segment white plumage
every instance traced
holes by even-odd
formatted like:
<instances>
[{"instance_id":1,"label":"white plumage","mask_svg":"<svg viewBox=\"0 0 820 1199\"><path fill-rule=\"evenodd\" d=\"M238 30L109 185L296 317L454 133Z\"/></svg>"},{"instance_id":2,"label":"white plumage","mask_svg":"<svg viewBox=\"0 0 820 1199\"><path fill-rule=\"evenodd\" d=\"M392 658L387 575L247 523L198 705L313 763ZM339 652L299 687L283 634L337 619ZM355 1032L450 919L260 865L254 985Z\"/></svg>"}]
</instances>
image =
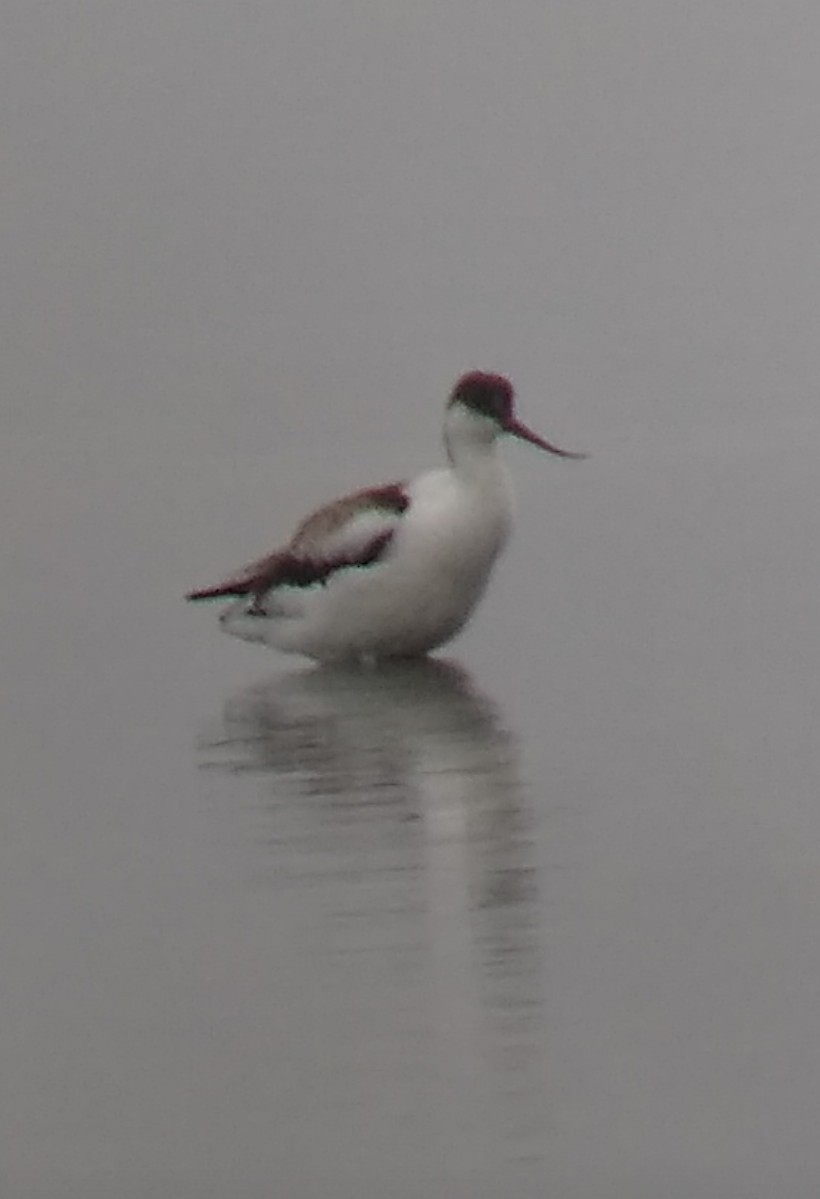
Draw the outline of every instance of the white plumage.
<instances>
[{"instance_id":1,"label":"white plumage","mask_svg":"<svg viewBox=\"0 0 820 1199\"><path fill-rule=\"evenodd\" d=\"M424 473L407 483L367 489L324 506L302 523L289 544L217 586L190 593L190 600L236 596L220 619L225 630L241 638L318 659L409 657L424 654L451 639L464 626L484 591L494 564L510 535L514 501L508 474L495 449L499 434L508 433L564 457L583 457L562 451L534 434L514 416L512 385L500 376L474 372L462 378L452 392L445 416L444 439L450 465Z\"/></svg>"}]
</instances>

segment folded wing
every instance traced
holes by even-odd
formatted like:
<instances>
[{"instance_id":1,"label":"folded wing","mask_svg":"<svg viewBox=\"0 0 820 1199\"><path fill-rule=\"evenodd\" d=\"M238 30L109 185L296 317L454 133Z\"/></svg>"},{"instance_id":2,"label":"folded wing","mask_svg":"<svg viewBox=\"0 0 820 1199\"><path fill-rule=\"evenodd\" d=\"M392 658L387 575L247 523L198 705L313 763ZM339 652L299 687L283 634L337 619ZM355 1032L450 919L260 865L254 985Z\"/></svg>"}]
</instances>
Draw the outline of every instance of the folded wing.
<instances>
[{"instance_id":1,"label":"folded wing","mask_svg":"<svg viewBox=\"0 0 820 1199\"><path fill-rule=\"evenodd\" d=\"M399 482L359 491L318 509L299 526L289 544L252 563L215 586L189 592L185 599L193 601L236 596L251 596L257 600L278 586L304 587L326 582L338 569L371 566L384 555L410 503L405 486Z\"/></svg>"}]
</instances>

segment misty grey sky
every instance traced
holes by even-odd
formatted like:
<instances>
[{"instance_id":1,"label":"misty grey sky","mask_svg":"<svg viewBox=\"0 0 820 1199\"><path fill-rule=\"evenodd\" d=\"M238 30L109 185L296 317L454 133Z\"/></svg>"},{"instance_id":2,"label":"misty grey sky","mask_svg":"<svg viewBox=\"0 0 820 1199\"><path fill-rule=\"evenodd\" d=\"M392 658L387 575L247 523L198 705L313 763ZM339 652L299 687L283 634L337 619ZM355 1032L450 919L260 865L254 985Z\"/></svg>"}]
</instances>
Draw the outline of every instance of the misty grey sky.
<instances>
[{"instance_id":1,"label":"misty grey sky","mask_svg":"<svg viewBox=\"0 0 820 1199\"><path fill-rule=\"evenodd\" d=\"M5 146L1 222L4 267L3 405L24 427L30 406L46 407L72 438L124 439L133 451L189 424L193 454L201 433L247 441L287 438L295 406L308 406L329 437L348 420L368 423L370 436L430 437L430 409L462 368L480 365L510 372L529 415L548 434L598 449L720 425L815 412L820 371L818 241L820 76L817 67L820 9L810 0L703 0L680 6L654 0L403 4L285 0L276 3L120 2L19 3L4 3L0 80Z\"/></svg>"}]
</instances>

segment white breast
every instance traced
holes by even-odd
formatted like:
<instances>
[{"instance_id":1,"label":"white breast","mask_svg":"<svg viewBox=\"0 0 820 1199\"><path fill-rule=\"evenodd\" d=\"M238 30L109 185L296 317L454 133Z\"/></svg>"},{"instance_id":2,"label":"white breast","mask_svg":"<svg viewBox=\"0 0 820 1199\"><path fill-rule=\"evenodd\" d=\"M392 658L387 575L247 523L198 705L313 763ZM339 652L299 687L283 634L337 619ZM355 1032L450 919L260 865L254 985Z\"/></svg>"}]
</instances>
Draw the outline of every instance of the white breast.
<instances>
[{"instance_id":1,"label":"white breast","mask_svg":"<svg viewBox=\"0 0 820 1199\"><path fill-rule=\"evenodd\" d=\"M362 630L362 639L376 655L399 655L423 652L446 642L463 627L483 593L495 561L508 538L512 521L512 495L506 471L496 462L497 469L478 486L460 479L450 470L432 471L416 479L410 486L411 504L384 562L368 576L368 571L346 581ZM354 612L349 608L343 621L340 607L330 622L340 635L342 622L350 633Z\"/></svg>"},{"instance_id":2,"label":"white breast","mask_svg":"<svg viewBox=\"0 0 820 1199\"><path fill-rule=\"evenodd\" d=\"M484 581L496 558L508 539L512 524L513 508L512 490L507 473L501 462L495 459L476 479L461 477L451 470L431 471L415 480L410 488L411 506L397 538L397 556L403 552L421 568L422 562L434 568L455 586L467 589L478 579Z\"/></svg>"}]
</instances>

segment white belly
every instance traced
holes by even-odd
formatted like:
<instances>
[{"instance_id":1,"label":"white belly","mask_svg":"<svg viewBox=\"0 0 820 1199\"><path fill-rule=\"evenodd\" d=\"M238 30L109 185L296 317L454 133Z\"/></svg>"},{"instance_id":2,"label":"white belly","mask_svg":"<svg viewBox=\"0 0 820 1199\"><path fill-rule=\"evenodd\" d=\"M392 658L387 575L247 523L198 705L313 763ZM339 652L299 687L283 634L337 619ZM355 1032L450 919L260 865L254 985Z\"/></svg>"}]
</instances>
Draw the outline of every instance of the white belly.
<instances>
[{"instance_id":1,"label":"white belly","mask_svg":"<svg viewBox=\"0 0 820 1199\"><path fill-rule=\"evenodd\" d=\"M485 474L475 485L456 478L451 471L436 471L422 476L412 484L411 505L383 559L371 566L338 571L325 586L280 589L264 601L271 617L247 616L245 601L240 601L225 613L224 626L235 635L322 660L352 657L396 657L422 654L445 643L463 627L483 593L495 561L510 533L513 503L505 470L498 463L490 478Z\"/></svg>"}]
</instances>

